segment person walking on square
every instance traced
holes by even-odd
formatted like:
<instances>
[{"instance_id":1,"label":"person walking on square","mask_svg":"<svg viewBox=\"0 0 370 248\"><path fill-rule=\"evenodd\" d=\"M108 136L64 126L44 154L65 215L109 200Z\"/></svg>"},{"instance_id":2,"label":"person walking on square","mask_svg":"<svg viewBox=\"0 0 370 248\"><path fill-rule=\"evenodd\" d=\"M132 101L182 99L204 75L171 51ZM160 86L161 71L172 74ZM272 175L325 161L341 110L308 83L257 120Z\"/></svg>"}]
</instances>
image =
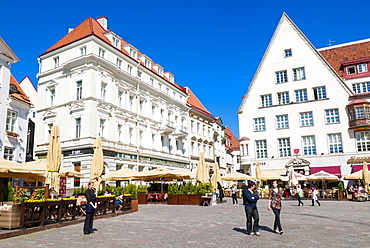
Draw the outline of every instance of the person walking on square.
<instances>
[{"instance_id":1,"label":"person walking on square","mask_svg":"<svg viewBox=\"0 0 370 248\"><path fill-rule=\"evenodd\" d=\"M302 203L302 207L304 205L301 199L302 199L303 195L303 190L301 189L301 185L298 184L297 187L297 191L298 205L299 207Z\"/></svg>"},{"instance_id":2,"label":"person walking on square","mask_svg":"<svg viewBox=\"0 0 370 248\"><path fill-rule=\"evenodd\" d=\"M244 191L245 203L246 222L247 230L247 234L254 236L255 235L260 236L259 227L259 215L257 207L257 201L259 200L259 196L257 191L255 190L256 186L255 182L249 180L248 185L248 189ZM252 218L254 221L253 226L253 230L252 227Z\"/></svg>"},{"instance_id":3,"label":"person walking on square","mask_svg":"<svg viewBox=\"0 0 370 248\"><path fill-rule=\"evenodd\" d=\"M232 187L231 191L232 195L233 204L236 204L234 203L238 204L237 196L237 192L238 190L236 185L234 184Z\"/></svg>"},{"instance_id":4,"label":"person walking on square","mask_svg":"<svg viewBox=\"0 0 370 248\"><path fill-rule=\"evenodd\" d=\"M272 188L269 193L268 209L269 211L272 209L275 216L274 224L274 228L273 230L277 233L281 235L283 234L283 231L281 226L280 215L281 210L282 206L281 201L282 200L284 199L280 190L278 187L277 181L274 181L272 185Z\"/></svg>"},{"instance_id":5,"label":"person walking on square","mask_svg":"<svg viewBox=\"0 0 370 248\"><path fill-rule=\"evenodd\" d=\"M319 206L321 206L320 202L318 200L318 192L316 188L314 187L312 187L311 190L312 190L311 197L312 201L312 205L310 206L314 206L315 200Z\"/></svg>"},{"instance_id":6,"label":"person walking on square","mask_svg":"<svg viewBox=\"0 0 370 248\"><path fill-rule=\"evenodd\" d=\"M93 190L94 186L94 182L92 181L88 183L88 188L86 191L85 195L87 200L86 207L86 216L84 224L83 231L85 235L89 235L89 234L94 232L93 225L93 217L95 213L95 210L97 206L96 200L96 196Z\"/></svg>"}]
</instances>

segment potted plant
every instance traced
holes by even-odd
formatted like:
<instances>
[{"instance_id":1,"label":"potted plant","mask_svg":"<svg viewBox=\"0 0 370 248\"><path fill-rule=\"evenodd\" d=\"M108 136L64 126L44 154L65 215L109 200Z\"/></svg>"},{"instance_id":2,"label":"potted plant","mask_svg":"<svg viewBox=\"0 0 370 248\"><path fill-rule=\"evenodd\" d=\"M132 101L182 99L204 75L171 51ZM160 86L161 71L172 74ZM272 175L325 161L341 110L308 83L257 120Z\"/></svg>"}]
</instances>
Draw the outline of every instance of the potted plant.
<instances>
[{"instance_id":1,"label":"potted plant","mask_svg":"<svg viewBox=\"0 0 370 248\"><path fill-rule=\"evenodd\" d=\"M144 185L140 185L137 187L138 195L138 204L147 204L147 195L148 191L146 186Z\"/></svg>"},{"instance_id":2,"label":"potted plant","mask_svg":"<svg viewBox=\"0 0 370 248\"><path fill-rule=\"evenodd\" d=\"M168 187L168 200L167 204L174 205L178 205L179 203L179 190L177 185L175 184L169 184Z\"/></svg>"},{"instance_id":3,"label":"potted plant","mask_svg":"<svg viewBox=\"0 0 370 248\"><path fill-rule=\"evenodd\" d=\"M338 200L343 200L344 196L344 188L343 181L340 181L338 184Z\"/></svg>"},{"instance_id":4,"label":"potted plant","mask_svg":"<svg viewBox=\"0 0 370 248\"><path fill-rule=\"evenodd\" d=\"M201 195L199 194L198 187L190 182L187 182L190 194L189 195L189 205L200 205L201 201Z\"/></svg>"},{"instance_id":5,"label":"potted plant","mask_svg":"<svg viewBox=\"0 0 370 248\"><path fill-rule=\"evenodd\" d=\"M138 193L136 185L133 186L136 186L132 188L131 195L131 208L134 212L137 211L138 211Z\"/></svg>"},{"instance_id":6,"label":"potted plant","mask_svg":"<svg viewBox=\"0 0 370 248\"><path fill-rule=\"evenodd\" d=\"M14 198L14 194L15 192L13 186L12 188L12 184L9 180L8 184L7 193L7 201L9 201L13 202L15 200Z\"/></svg>"},{"instance_id":7,"label":"potted plant","mask_svg":"<svg viewBox=\"0 0 370 248\"><path fill-rule=\"evenodd\" d=\"M28 191L26 188L19 188L17 192L17 194L15 198L15 201L18 203L23 203L27 200L29 199L28 194L27 195Z\"/></svg>"}]
</instances>

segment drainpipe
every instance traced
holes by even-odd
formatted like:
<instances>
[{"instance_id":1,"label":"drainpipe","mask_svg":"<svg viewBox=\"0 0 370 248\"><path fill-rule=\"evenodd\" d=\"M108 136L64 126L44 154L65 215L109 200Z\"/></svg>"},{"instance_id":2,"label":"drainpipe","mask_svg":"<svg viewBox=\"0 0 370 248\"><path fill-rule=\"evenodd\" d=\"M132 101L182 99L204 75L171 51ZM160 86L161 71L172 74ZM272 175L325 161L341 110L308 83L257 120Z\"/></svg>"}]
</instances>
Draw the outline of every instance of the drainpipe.
<instances>
[{"instance_id":1,"label":"drainpipe","mask_svg":"<svg viewBox=\"0 0 370 248\"><path fill-rule=\"evenodd\" d=\"M139 113L140 111L140 103L139 92L141 80L140 79L136 86L136 88L137 96L136 94L137 100L137 117L136 121L137 139L136 138L137 142L136 148L137 150L137 171L139 171L139 157L141 153L139 149L139 134L140 136L139 129L139 124L138 119L140 115ZM140 64L139 62L136 66L138 68Z\"/></svg>"}]
</instances>

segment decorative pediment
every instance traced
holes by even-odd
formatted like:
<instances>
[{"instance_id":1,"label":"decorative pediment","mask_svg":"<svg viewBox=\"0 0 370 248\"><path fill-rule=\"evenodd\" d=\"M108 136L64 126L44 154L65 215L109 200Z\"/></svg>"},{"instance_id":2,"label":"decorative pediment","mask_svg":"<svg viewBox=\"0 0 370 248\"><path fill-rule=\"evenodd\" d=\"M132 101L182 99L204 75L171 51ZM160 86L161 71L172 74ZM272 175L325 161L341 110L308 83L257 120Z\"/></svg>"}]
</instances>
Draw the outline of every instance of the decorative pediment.
<instances>
[{"instance_id":1,"label":"decorative pediment","mask_svg":"<svg viewBox=\"0 0 370 248\"><path fill-rule=\"evenodd\" d=\"M80 101L82 102L75 102L69 105L69 109L70 113L77 112L75 111L80 111L85 109L85 105L84 102Z\"/></svg>"},{"instance_id":2,"label":"decorative pediment","mask_svg":"<svg viewBox=\"0 0 370 248\"><path fill-rule=\"evenodd\" d=\"M50 111L46 111L43 116L44 120L48 118L52 118L57 116L57 112L49 110Z\"/></svg>"},{"instance_id":3,"label":"decorative pediment","mask_svg":"<svg viewBox=\"0 0 370 248\"><path fill-rule=\"evenodd\" d=\"M293 159L288 162L286 166L288 167L291 166L309 166L310 164L310 162L304 159L300 158L295 158L297 159Z\"/></svg>"},{"instance_id":4,"label":"decorative pediment","mask_svg":"<svg viewBox=\"0 0 370 248\"><path fill-rule=\"evenodd\" d=\"M47 88L51 89L56 87L58 84L56 81L52 80L49 81L45 83L47 84L45 84Z\"/></svg>"},{"instance_id":5,"label":"decorative pediment","mask_svg":"<svg viewBox=\"0 0 370 248\"><path fill-rule=\"evenodd\" d=\"M192 139L190 140L197 141L197 137L194 136L190 138Z\"/></svg>"},{"instance_id":6,"label":"decorative pediment","mask_svg":"<svg viewBox=\"0 0 370 248\"><path fill-rule=\"evenodd\" d=\"M116 86L121 89L126 90L124 91L128 90L128 89L127 85L122 82L116 82Z\"/></svg>"},{"instance_id":7,"label":"decorative pediment","mask_svg":"<svg viewBox=\"0 0 370 248\"><path fill-rule=\"evenodd\" d=\"M111 114L112 110L110 106L104 103L99 103L97 106L97 110L98 110L105 113L110 117L111 117Z\"/></svg>"}]
</instances>

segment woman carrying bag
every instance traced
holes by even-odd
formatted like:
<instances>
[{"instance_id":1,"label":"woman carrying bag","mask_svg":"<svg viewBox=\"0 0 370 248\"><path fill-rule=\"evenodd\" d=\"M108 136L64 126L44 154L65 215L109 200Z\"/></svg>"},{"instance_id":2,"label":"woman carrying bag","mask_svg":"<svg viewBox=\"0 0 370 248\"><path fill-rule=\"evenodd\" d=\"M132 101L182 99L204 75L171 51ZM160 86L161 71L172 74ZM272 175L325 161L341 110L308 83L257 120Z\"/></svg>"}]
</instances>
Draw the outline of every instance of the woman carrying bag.
<instances>
[{"instance_id":1,"label":"woman carrying bag","mask_svg":"<svg viewBox=\"0 0 370 248\"><path fill-rule=\"evenodd\" d=\"M284 199L280 190L278 187L277 181L274 181L272 185L273 185L273 188L270 190L269 194L268 209L269 211L272 209L275 216L274 227L273 231L281 235L283 234L283 230L282 229L280 220L281 204L281 200L283 200Z\"/></svg>"},{"instance_id":2,"label":"woman carrying bag","mask_svg":"<svg viewBox=\"0 0 370 248\"><path fill-rule=\"evenodd\" d=\"M88 188L86 191L85 195L87 200L86 207L86 217L85 219L83 231L85 235L89 235L90 233L94 233L93 224L93 217L95 213L95 210L97 206L96 200L96 196L93 190L94 186L94 182L92 181L88 183Z\"/></svg>"}]
</instances>

